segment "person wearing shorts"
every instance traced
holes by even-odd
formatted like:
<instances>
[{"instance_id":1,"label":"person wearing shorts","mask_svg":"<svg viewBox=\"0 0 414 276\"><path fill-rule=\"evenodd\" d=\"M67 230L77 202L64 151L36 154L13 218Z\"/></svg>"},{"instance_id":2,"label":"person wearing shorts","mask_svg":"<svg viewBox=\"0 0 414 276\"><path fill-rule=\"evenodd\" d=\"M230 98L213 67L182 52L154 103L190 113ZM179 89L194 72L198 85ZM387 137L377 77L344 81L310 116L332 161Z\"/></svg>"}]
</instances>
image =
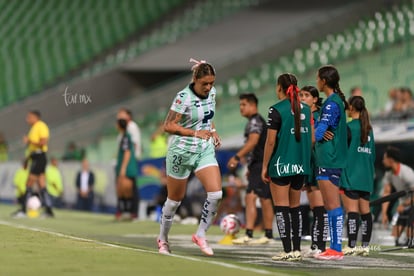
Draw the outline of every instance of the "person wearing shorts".
<instances>
[{"instance_id":1,"label":"person wearing shorts","mask_svg":"<svg viewBox=\"0 0 414 276\"><path fill-rule=\"evenodd\" d=\"M315 125L315 157L317 169L316 178L323 197L324 205L327 211L330 234L330 247L323 252L314 256L315 258L325 260L343 260L342 243L343 213L341 205L339 193L339 184L342 171L345 168L347 160L347 131L345 110L349 107L339 86L340 77L336 67L329 65L320 67L317 73L317 89L325 93L326 98L321 108L320 116ZM327 134L332 135L327 138Z\"/></svg>"},{"instance_id":2,"label":"person wearing shorts","mask_svg":"<svg viewBox=\"0 0 414 276\"><path fill-rule=\"evenodd\" d=\"M265 244L273 239L273 232L272 227L274 214L269 185L263 182L261 178L264 145L267 133L266 122L258 112L258 100L255 94L251 93L247 93L239 95L239 102L240 112L242 116L248 119L244 132L245 142L242 148L238 150L236 154L228 160L227 167L231 172L235 170L241 159L246 159L248 171L247 174L248 185L247 186L245 200L246 204L245 209L246 225L245 236L232 240L233 244ZM258 197L260 200L265 236L258 239L253 239L253 232L258 215L256 203Z\"/></svg>"},{"instance_id":3,"label":"person wearing shorts","mask_svg":"<svg viewBox=\"0 0 414 276\"><path fill-rule=\"evenodd\" d=\"M279 101L269 109L267 124L268 128L264 151L262 170L262 180L269 183L275 211L277 225L280 237L282 241L284 251L272 258L272 260L279 261L297 261L302 259L300 244L301 242L302 223L300 205L300 196L302 188L304 184L304 176L310 174L310 162L312 146L313 121L309 105L301 103L298 95L300 90L297 86L297 80L294 75L286 73L279 76L277 80L276 91Z\"/></svg>"},{"instance_id":4,"label":"person wearing shorts","mask_svg":"<svg viewBox=\"0 0 414 276\"><path fill-rule=\"evenodd\" d=\"M25 216L26 211L26 202L34 193L34 184L38 185L40 197L42 201L43 206L45 206L45 212L41 215L44 217L54 217L54 214L52 210L52 201L50 196L47 191L45 174L47 162L47 158L46 154L48 149L49 135L49 129L46 123L42 121L40 112L36 110L27 112L26 121L31 127L28 135L23 137L23 141L27 146L28 158L30 164L29 171L29 176L27 180L26 188L25 201L23 205L23 212L16 214L16 217Z\"/></svg>"},{"instance_id":5,"label":"person wearing shorts","mask_svg":"<svg viewBox=\"0 0 414 276\"><path fill-rule=\"evenodd\" d=\"M328 217L324 205L323 198L316 179L316 174L315 151L313 147L311 158L311 173L305 177L305 186L306 192L313 215L313 220L311 226L311 244L309 250L305 251L304 257L312 258L317 254L324 252L326 248L326 243L329 233ZM319 96L319 92L314 86L303 86L299 94L301 101L310 106L314 122L318 120L322 100Z\"/></svg>"},{"instance_id":6,"label":"person wearing shorts","mask_svg":"<svg viewBox=\"0 0 414 276\"><path fill-rule=\"evenodd\" d=\"M364 99L360 96L354 96L349 99L349 107L348 116L353 119L347 124L348 130L348 157L347 164L341 176L341 198L347 214L347 225L348 247L343 248L344 255L361 255L365 256L369 255L369 245L371 237L373 221L369 201L374 188L375 162L375 143L373 133ZM361 228L362 239L360 248L356 246L358 232Z\"/></svg>"},{"instance_id":7,"label":"person wearing shorts","mask_svg":"<svg viewBox=\"0 0 414 276\"><path fill-rule=\"evenodd\" d=\"M164 124L164 130L172 135L166 158L167 188L167 198L163 206L160 224L160 231L157 241L159 253L164 254L170 254L170 248L168 240L168 236L176 211L185 195L188 178L192 171L202 184L207 193L207 197L203 205L199 225L196 233L192 236L192 240L206 256L211 256L215 253L206 240L206 233L216 214L222 195L221 175L215 155L215 148L220 146L220 139L214 127L213 119L215 112L216 98L216 91L214 87L215 73L213 66L205 61L189 60L195 64L192 68L193 74L191 83L177 94L172 104Z\"/></svg>"}]
</instances>

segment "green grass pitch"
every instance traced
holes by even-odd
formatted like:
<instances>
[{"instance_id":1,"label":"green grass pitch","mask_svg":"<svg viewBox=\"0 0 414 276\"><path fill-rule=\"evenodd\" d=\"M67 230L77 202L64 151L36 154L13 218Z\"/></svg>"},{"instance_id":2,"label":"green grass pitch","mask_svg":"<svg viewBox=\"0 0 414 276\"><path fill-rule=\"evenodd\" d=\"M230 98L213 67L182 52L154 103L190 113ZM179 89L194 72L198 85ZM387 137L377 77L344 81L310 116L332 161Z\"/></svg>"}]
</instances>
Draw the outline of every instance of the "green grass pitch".
<instances>
[{"instance_id":1,"label":"green grass pitch","mask_svg":"<svg viewBox=\"0 0 414 276\"><path fill-rule=\"evenodd\" d=\"M158 255L155 240L160 227L157 223L150 221L128 222L114 222L113 216L62 210L56 210L56 219L12 219L9 214L14 210L14 206L0 204L0 275L178 275L183 276L198 275L238 275L348 275L352 274L377 275L381 273L388 275L412 275L414 268L414 248L387 254L372 252L369 257L345 257L344 260L327 262L310 259L292 263L274 262L270 258L282 249L280 241L276 240L273 244L261 246L225 246L217 244L223 236L217 226L212 226L208 233L211 245L215 251L215 256L209 257L203 256L197 247L191 243L191 234L197 229L195 225L174 224L169 237L173 256ZM302 249L307 248L309 243L303 241Z\"/></svg>"}]
</instances>

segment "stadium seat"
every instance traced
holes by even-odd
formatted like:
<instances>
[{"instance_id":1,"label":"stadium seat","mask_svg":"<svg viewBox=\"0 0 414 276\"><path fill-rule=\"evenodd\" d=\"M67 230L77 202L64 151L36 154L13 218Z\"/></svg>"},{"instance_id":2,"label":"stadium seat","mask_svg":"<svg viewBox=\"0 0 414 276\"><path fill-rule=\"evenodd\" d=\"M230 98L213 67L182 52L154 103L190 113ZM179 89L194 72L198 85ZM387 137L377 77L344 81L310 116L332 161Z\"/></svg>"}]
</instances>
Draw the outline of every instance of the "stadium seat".
<instances>
[{"instance_id":1,"label":"stadium seat","mask_svg":"<svg viewBox=\"0 0 414 276\"><path fill-rule=\"evenodd\" d=\"M54 80L67 74L71 71L90 61L96 56L116 45L134 33L142 29L161 16L170 9L182 3L184 0L165 1L161 0L149 0L137 1L133 0L115 1L103 1L97 0L83 1L79 0L69 1L56 1L40 0L36 1L0 1L0 33L2 37L2 57L0 61L1 67L5 69L7 75L17 75L21 77L15 77L12 84L0 83L0 90L10 89L10 95L4 98L6 105L40 91ZM8 51L13 51L14 66L6 66L5 62ZM110 62L119 61L119 59L115 59Z\"/></svg>"}]
</instances>

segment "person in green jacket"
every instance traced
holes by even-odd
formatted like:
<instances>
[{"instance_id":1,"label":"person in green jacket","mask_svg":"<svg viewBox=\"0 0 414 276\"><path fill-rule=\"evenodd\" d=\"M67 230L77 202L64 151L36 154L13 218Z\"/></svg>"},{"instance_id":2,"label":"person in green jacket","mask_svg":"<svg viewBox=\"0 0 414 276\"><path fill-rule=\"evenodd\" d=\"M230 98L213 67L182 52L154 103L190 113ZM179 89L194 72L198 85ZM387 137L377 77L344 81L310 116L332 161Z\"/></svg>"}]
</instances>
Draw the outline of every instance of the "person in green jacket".
<instances>
[{"instance_id":1,"label":"person in green jacket","mask_svg":"<svg viewBox=\"0 0 414 276\"><path fill-rule=\"evenodd\" d=\"M347 144L347 136L346 117L345 110L348 109L348 104L339 86L340 77L337 69L331 65L327 65L319 68L317 75L317 87L319 91L323 91L327 97L321 108L320 116L315 125L315 157L317 169L316 178L323 197L324 205L327 211L330 234L330 247L323 252L314 256L315 258L325 260L343 260L342 243L343 213L341 205L339 193L339 184L342 171L346 166L348 149ZM331 133L332 137L329 139L325 138L327 133Z\"/></svg>"},{"instance_id":2,"label":"person in green jacket","mask_svg":"<svg viewBox=\"0 0 414 276\"><path fill-rule=\"evenodd\" d=\"M25 203L26 184L29 174L28 165L28 161L26 158L22 163L22 167L18 169L15 173L13 181L14 185L16 189L16 197L17 201L20 206L20 209L19 209L12 214L12 216L24 210L23 206Z\"/></svg>"},{"instance_id":3,"label":"person in green jacket","mask_svg":"<svg viewBox=\"0 0 414 276\"><path fill-rule=\"evenodd\" d=\"M63 189L62 176L60 171L58 167L58 162L57 158L53 157L51 159L51 164L47 167L46 172L46 185L47 191L49 194L51 198L53 207L58 207L58 208L62 207L62 199Z\"/></svg>"},{"instance_id":4,"label":"person in green jacket","mask_svg":"<svg viewBox=\"0 0 414 276\"><path fill-rule=\"evenodd\" d=\"M360 96L354 96L349 99L349 110L348 114L352 119L348 124L348 159L346 167L341 176L341 182L342 200L347 213L347 223L348 245L343 251L345 255L362 255L367 256L369 253L369 246L372 230L372 216L369 203L370 196L374 189L375 159L375 145L372 127L370 123L369 115L365 105L365 100ZM361 226L362 238L362 247L356 247L359 226ZM361 225L358 224L361 220Z\"/></svg>"},{"instance_id":5,"label":"person in green jacket","mask_svg":"<svg viewBox=\"0 0 414 276\"><path fill-rule=\"evenodd\" d=\"M304 257L312 258L316 254L324 252L326 248L326 243L329 233L328 217L324 205L322 194L319 188L316 178L315 152L313 148L311 158L311 172L305 179L305 185L310 207L313 213L313 221L311 227L311 243L310 248L304 255ZM313 86L304 86L301 90L299 95L302 102L305 103L311 107L314 122L318 121L321 105L322 107L322 100L319 96L319 91Z\"/></svg>"},{"instance_id":6,"label":"person in green jacket","mask_svg":"<svg viewBox=\"0 0 414 276\"><path fill-rule=\"evenodd\" d=\"M265 145L261 177L264 182L269 183L274 206L278 231L283 244L284 252L271 258L272 260L279 261L297 261L302 259L300 246L301 238L301 227L302 223L300 207L300 196L304 181L305 176L310 173L310 164L312 145L313 122L311 111L309 106L301 103L298 95L300 90L297 86L297 80L294 75L286 73L278 76L276 90L279 102L275 104L269 109L267 125L268 129Z\"/></svg>"}]
</instances>

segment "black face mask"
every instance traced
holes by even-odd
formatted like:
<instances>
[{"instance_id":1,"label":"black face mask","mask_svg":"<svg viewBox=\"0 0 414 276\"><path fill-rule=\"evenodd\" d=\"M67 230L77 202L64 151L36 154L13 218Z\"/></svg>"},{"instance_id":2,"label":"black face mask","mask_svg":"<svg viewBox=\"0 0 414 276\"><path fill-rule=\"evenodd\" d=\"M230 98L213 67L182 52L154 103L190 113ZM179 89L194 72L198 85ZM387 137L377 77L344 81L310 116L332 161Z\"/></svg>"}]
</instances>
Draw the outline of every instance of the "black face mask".
<instances>
[{"instance_id":1,"label":"black face mask","mask_svg":"<svg viewBox=\"0 0 414 276\"><path fill-rule=\"evenodd\" d=\"M127 126L127 121L124 119L118 119L117 122L118 126L123 130L125 130Z\"/></svg>"},{"instance_id":2,"label":"black face mask","mask_svg":"<svg viewBox=\"0 0 414 276\"><path fill-rule=\"evenodd\" d=\"M384 169L387 171L391 171L392 169L390 166L386 167L388 166L384 166Z\"/></svg>"}]
</instances>

